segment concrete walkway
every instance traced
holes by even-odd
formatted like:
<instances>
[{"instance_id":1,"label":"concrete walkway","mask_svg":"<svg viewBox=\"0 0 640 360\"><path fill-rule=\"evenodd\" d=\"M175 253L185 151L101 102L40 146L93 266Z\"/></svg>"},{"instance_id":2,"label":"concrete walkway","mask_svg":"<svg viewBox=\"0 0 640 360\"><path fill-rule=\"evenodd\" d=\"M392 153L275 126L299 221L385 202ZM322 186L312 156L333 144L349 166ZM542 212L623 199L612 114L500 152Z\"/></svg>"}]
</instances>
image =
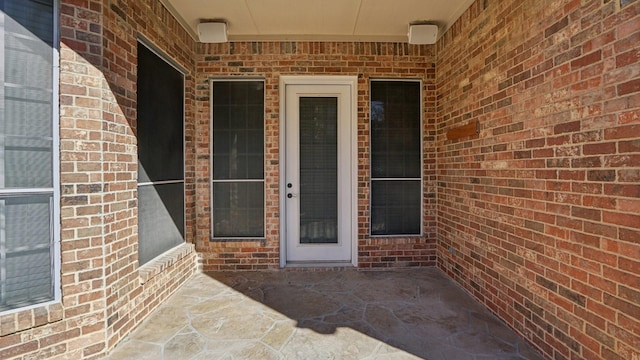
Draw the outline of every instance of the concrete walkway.
<instances>
[{"instance_id":1,"label":"concrete walkway","mask_svg":"<svg viewBox=\"0 0 640 360\"><path fill-rule=\"evenodd\" d=\"M543 359L540 355L435 268L385 271L328 271L228 272L196 274L127 338L120 343L107 359L113 360L128 359L369 359L410 359L423 358L431 360L463 359Z\"/></svg>"}]
</instances>

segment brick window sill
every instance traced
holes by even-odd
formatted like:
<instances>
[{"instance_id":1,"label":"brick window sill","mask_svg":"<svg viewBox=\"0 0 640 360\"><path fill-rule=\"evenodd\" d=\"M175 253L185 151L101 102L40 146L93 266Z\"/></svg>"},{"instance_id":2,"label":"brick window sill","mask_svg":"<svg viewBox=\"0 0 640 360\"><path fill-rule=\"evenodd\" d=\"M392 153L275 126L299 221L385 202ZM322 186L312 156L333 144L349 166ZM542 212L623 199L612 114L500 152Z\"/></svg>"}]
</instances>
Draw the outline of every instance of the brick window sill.
<instances>
[{"instance_id":1,"label":"brick window sill","mask_svg":"<svg viewBox=\"0 0 640 360\"><path fill-rule=\"evenodd\" d=\"M152 279L152 278L161 273L179 261L195 251L195 246L190 243L184 243L160 255L146 264L145 264L139 268L139 277L141 285L146 283Z\"/></svg>"},{"instance_id":2,"label":"brick window sill","mask_svg":"<svg viewBox=\"0 0 640 360\"><path fill-rule=\"evenodd\" d=\"M59 321L61 321L63 317L63 305L58 301L38 305L25 309L18 309L11 312L0 315L0 336L4 336L25 330L41 326Z\"/></svg>"}]
</instances>

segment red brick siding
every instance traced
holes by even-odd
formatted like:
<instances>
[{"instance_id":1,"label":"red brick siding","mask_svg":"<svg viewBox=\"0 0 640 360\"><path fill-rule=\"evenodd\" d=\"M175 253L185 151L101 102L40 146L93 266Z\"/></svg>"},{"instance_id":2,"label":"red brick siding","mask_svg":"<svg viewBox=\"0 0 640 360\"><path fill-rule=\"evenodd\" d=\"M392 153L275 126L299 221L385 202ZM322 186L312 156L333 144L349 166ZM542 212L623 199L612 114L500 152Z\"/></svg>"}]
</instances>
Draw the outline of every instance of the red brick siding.
<instances>
[{"instance_id":1,"label":"red brick siding","mask_svg":"<svg viewBox=\"0 0 640 360\"><path fill-rule=\"evenodd\" d=\"M193 99L194 41L157 1L91 1L62 0L60 8L60 162L61 184L61 276L62 298L60 303L1 316L0 359L25 358L100 358L195 271L197 263L195 253L187 250L142 285L137 262L137 156L135 132L136 104L136 41L138 31L190 71L186 79L187 187L188 240L193 241L194 225L194 184L193 117L195 112Z\"/></svg>"},{"instance_id":2,"label":"red brick siding","mask_svg":"<svg viewBox=\"0 0 640 360\"><path fill-rule=\"evenodd\" d=\"M184 276L171 277L168 273L176 273L170 269L164 274L141 286L137 265L137 153L135 133L136 125L136 64L138 34L142 35L188 71L185 77L185 147L186 197L186 232L187 242L193 242L194 209L193 174L193 109L194 67L193 59L196 43L181 26L157 0L120 0L103 2L103 73L111 96L105 98L104 118L114 120L102 133L115 132L115 155L102 161L106 176L113 176L109 180L123 183L115 201L129 199L126 208L131 214L114 215L122 225L122 229L117 229L107 249L111 250L107 255L109 265L107 269L106 288L107 345L112 347L173 291L159 291L164 285L168 289L174 290ZM192 273L197 269L192 254L183 266L183 274ZM131 196L123 195L125 189L130 192Z\"/></svg>"},{"instance_id":3,"label":"red brick siding","mask_svg":"<svg viewBox=\"0 0 640 360\"><path fill-rule=\"evenodd\" d=\"M438 265L551 359L630 359L640 356L640 148L640 90L639 85L640 1L615 1L509 1L483 0L475 2L437 44L438 142ZM447 141L445 132L477 118L481 128L479 136Z\"/></svg>"},{"instance_id":4,"label":"red brick siding","mask_svg":"<svg viewBox=\"0 0 640 360\"><path fill-rule=\"evenodd\" d=\"M197 114L196 118L197 144L197 248L202 257L205 270L237 270L278 268L280 255L279 208L279 75L358 75L358 265L362 268L435 265L435 100L435 75L433 46L415 46L399 43L269 42L242 42L222 44L200 44L197 61ZM209 79L213 77L232 77L260 77L265 80L266 102L265 130L266 134L265 175L265 188L266 236L264 241L210 241L210 197L209 148L210 134ZM403 238L369 238L369 87L371 78L420 79L423 83L423 133L425 193L424 198L424 236Z\"/></svg>"},{"instance_id":5,"label":"red brick siding","mask_svg":"<svg viewBox=\"0 0 640 360\"><path fill-rule=\"evenodd\" d=\"M188 251L150 272L137 267L137 234L135 108L136 39L138 31L186 68L186 119L187 239L198 247L205 269L250 269L277 268L279 261L278 179L279 75L358 75L358 160L359 263L362 268L423 265L437 264L550 358L634 359L639 349L640 243L640 105L638 40L640 35L640 2L627 0L591 1L478 0L433 47L415 47L404 44L291 42L197 45L157 0L61 0L60 126L62 257L62 302L0 317L0 358L98 358L112 347L195 271L195 254ZM210 242L209 130L209 78L220 76L261 76L267 81L266 236L265 241ZM373 78L417 78L423 81L424 117L425 238L369 238L369 194L369 80ZM477 118L481 124L480 136L448 141L445 132Z\"/></svg>"}]
</instances>

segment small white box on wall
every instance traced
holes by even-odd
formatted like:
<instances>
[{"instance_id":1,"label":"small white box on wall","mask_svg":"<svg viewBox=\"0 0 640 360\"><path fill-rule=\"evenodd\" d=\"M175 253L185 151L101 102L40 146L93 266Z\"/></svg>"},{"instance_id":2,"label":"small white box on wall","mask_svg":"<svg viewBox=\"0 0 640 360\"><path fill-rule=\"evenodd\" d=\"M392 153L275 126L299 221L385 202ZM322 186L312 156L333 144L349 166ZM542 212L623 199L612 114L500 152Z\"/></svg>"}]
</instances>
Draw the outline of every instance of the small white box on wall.
<instances>
[{"instance_id":1,"label":"small white box on wall","mask_svg":"<svg viewBox=\"0 0 640 360\"><path fill-rule=\"evenodd\" d=\"M205 43L222 43L227 42L227 27L226 23L222 22L205 22L198 24L197 30L200 42Z\"/></svg>"},{"instance_id":2,"label":"small white box on wall","mask_svg":"<svg viewBox=\"0 0 640 360\"><path fill-rule=\"evenodd\" d=\"M417 24L415 25L409 25L408 40L408 44L435 44L437 39L438 31L438 26L430 24Z\"/></svg>"}]
</instances>

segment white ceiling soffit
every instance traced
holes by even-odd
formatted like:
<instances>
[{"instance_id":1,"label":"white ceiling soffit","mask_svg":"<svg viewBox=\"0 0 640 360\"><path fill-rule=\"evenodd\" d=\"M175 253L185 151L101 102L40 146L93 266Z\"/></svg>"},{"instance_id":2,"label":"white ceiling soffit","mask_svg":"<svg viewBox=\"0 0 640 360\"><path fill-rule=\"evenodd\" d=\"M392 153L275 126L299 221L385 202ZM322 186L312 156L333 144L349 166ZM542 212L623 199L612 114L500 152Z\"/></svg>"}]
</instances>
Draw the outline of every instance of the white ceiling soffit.
<instances>
[{"instance_id":1,"label":"white ceiling soffit","mask_svg":"<svg viewBox=\"0 0 640 360\"><path fill-rule=\"evenodd\" d=\"M160 0L184 26L194 39L198 39L196 27L199 23L213 20L224 21L228 24L228 41L270 41L293 40L335 41L383 41L406 42L409 23L428 23L438 25L441 34L453 24L475 0Z\"/></svg>"}]
</instances>

